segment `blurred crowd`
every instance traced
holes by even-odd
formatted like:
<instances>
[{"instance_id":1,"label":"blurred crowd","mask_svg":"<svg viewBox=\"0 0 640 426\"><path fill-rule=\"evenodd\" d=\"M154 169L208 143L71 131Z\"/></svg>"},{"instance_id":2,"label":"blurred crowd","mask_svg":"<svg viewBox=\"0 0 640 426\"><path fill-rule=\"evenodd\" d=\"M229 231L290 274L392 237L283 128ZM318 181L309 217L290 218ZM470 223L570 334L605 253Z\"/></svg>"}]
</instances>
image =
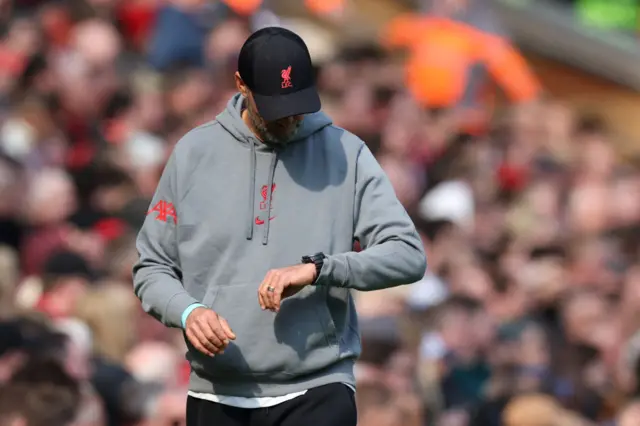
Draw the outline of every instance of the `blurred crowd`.
<instances>
[{"instance_id":1,"label":"blurred crowd","mask_svg":"<svg viewBox=\"0 0 640 426\"><path fill-rule=\"evenodd\" d=\"M407 88L424 87L423 98L405 90L403 65L376 42L338 46L316 62L324 110L336 123L360 136L372 148L422 235L430 267L422 282L377 292L356 294L364 350L356 369L360 426L634 426L640 424L640 162L616 154L616 136L598 116L580 116L561 101L539 94L534 78L522 68L516 104L477 102L472 109L429 104L429 91L409 71ZM171 426L184 424L188 366L181 332L167 329L144 314L132 291L131 268L136 259L135 238L173 144L193 126L212 120L235 91L233 77L240 46L256 26L278 18L265 10L260 19L244 16L225 3L194 0L17 0L0 2L0 324L0 426ZM516 52L505 44L512 59L521 66Z\"/></svg>"},{"instance_id":2,"label":"blurred crowd","mask_svg":"<svg viewBox=\"0 0 640 426\"><path fill-rule=\"evenodd\" d=\"M624 34L637 37L640 29L640 25L638 18L640 15L640 4L635 0L616 0L612 1L600 0L550 0L559 5L569 7L569 9L581 24L594 28L614 31L620 34Z\"/></svg>"}]
</instances>

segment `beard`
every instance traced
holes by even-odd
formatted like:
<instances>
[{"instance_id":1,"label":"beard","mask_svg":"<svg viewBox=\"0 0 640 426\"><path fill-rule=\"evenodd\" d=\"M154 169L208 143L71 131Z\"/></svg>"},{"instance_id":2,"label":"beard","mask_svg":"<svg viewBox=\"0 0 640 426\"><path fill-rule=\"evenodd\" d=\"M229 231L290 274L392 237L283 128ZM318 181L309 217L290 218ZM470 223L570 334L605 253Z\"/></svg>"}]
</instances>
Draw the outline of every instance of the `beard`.
<instances>
[{"instance_id":1,"label":"beard","mask_svg":"<svg viewBox=\"0 0 640 426\"><path fill-rule=\"evenodd\" d=\"M297 134L302 122L303 121L294 121L288 126L280 126L275 123L266 123L253 107L249 104L247 110L251 123L262 141L267 144L278 145L285 145L291 142Z\"/></svg>"}]
</instances>

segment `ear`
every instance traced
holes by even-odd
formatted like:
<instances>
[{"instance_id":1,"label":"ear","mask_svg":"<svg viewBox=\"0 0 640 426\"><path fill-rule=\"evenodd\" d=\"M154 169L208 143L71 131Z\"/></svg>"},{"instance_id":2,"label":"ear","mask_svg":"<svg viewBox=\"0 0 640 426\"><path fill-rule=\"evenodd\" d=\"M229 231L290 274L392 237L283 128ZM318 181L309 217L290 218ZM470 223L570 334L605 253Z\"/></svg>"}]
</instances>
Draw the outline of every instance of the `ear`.
<instances>
[{"instance_id":1,"label":"ear","mask_svg":"<svg viewBox=\"0 0 640 426\"><path fill-rule=\"evenodd\" d=\"M247 87L243 81L239 73L240 72L236 72L234 76L236 87L239 92L246 98L248 97L249 91Z\"/></svg>"}]
</instances>

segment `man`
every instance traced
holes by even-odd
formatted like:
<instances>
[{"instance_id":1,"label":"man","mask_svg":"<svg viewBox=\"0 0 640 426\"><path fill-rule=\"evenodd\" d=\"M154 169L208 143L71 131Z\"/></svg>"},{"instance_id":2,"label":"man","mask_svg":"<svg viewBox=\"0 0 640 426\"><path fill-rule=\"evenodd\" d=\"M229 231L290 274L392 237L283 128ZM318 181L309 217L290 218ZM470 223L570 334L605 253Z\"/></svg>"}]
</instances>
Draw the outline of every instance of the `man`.
<instances>
[{"instance_id":1,"label":"man","mask_svg":"<svg viewBox=\"0 0 640 426\"><path fill-rule=\"evenodd\" d=\"M414 282L425 276L426 260L419 236L383 172L366 145L354 135L334 126L321 110L308 50L301 38L285 29L269 27L252 34L242 47L235 76L238 92L217 119L190 132L178 143L167 164L137 243L140 259L134 269L134 288L146 311L170 327L183 327L192 371L187 409L187 425L290 426L356 425L354 364L361 351L357 320L350 289L369 291ZM364 250L356 253L351 250L356 239Z\"/></svg>"},{"instance_id":2,"label":"man","mask_svg":"<svg viewBox=\"0 0 640 426\"><path fill-rule=\"evenodd\" d=\"M636 400L631 400L618 414L618 419L616 424L620 426L631 426L637 423L638 416L640 416L640 401Z\"/></svg>"},{"instance_id":3,"label":"man","mask_svg":"<svg viewBox=\"0 0 640 426\"><path fill-rule=\"evenodd\" d=\"M37 304L37 309L54 319L61 319L72 316L80 299L84 296L91 283L94 273L85 259L72 251L62 250L53 253L46 261L43 272L42 295Z\"/></svg>"},{"instance_id":4,"label":"man","mask_svg":"<svg viewBox=\"0 0 640 426\"><path fill-rule=\"evenodd\" d=\"M10 382L0 388L0 426L70 426L74 423L80 402L80 389L78 383L64 371L63 367L53 361L47 360L31 360L14 374Z\"/></svg>"}]
</instances>

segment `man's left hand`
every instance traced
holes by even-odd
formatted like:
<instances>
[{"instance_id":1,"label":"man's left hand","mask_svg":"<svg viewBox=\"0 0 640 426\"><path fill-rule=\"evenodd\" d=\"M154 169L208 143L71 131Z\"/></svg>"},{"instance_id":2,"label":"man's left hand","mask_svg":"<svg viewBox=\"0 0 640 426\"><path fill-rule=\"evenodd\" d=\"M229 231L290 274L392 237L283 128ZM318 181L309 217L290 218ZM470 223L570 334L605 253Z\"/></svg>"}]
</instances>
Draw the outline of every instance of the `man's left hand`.
<instances>
[{"instance_id":1,"label":"man's left hand","mask_svg":"<svg viewBox=\"0 0 640 426\"><path fill-rule=\"evenodd\" d=\"M316 266L313 264L301 264L284 268L271 270L267 273L260 286L258 292L258 300L262 309L268 309L278 313L282 299L292 296L308 285L312 284L316 278Z\"/></svg>"}]
</instances>

